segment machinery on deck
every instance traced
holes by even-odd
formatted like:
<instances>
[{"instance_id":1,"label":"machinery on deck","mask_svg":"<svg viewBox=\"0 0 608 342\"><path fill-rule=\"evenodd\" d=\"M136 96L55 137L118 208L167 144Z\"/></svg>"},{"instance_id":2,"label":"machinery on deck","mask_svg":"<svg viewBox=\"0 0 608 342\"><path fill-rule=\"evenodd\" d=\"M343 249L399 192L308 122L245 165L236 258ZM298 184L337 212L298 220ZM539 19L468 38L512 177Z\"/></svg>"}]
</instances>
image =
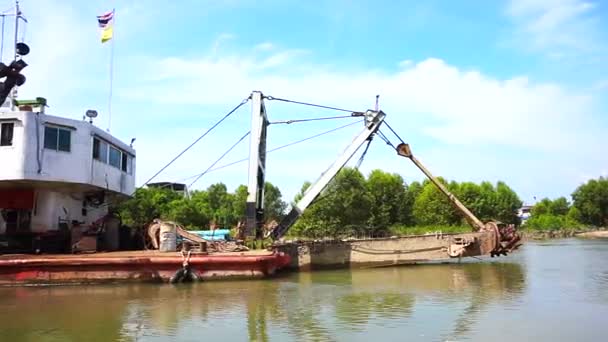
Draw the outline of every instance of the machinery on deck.
<instances>
[{"instance_id":1,"label":"machinery on deck","mask_svg":"<svg viewBox=\"0 0 608 342\"><path fill-rule=\"evenodd\" d=\"M413 155L408 144L404 143L394 130L386 124L393 133L402 142L395 148L380 131L381 137L393 147L399 155L410 159L448 199L458 211L462 213L475 232L484 234L483 244L488 247L488 240L491 247L480 249L480 242L473 238L455 237L447 250L450 257L458 257L469 254L469 249L476 249L479 255L488 250L491 256L505 255L518 247L521 239L514 226L491 221L484 224L418 161ZM266 146L266 128L269 124L264 103L265 98L271 100L275 98L265 96L260 92L252 92L252 125L250 145L249 168L249 196L247 200L247 229L250 236L254 230L259 238L264 210L263 206L265 174ZM370 143L373 138L379 131L380 126L385 122L386 114L379 109L362 112L352 112L350 116L362 118L364 126L354 139L329 167L308 189L300 200L294 204L291 210L278 225L269 231L266 236L276 240L282 238L301 215L314 201L340 170L365 142Z\"/></svg>"}]
</instances>

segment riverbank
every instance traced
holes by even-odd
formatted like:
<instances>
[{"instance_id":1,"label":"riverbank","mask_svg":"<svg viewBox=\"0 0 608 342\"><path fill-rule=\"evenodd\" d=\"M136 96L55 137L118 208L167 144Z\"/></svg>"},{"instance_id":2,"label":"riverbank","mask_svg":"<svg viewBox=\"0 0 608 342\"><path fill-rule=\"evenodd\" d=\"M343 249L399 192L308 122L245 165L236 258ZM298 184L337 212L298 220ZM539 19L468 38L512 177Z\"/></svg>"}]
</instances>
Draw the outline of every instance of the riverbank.
<instances>
[{"instance_id":1,"label":"riverbank","mask_svg":"<svg viewBox=\"0 0 608 342\"><path fill-rule=\"evenodd\" d=\"M607 228L583 228L579 227L573 228L543 229L520 228L518 230L524 240L538 240L555 239L576 237L587 238L608 238L608 232ZM419 227L391 227L390 232L397 236L434 234L440 232L444 234L452 233L457 234L471 232L471 226L421 226Z\"/></svg>"},{"instance_id":2,"label":"riverbank","mask_svg":"<svg viewBox=\"0 0 608 342\"><path fill-rule=\"evenodd\" d=\"M524 239L529 240L540 240L577 237L596 238L608 238L608 228L583 228L579 227L573 228L543 229L532 229L519 227L518 230ZM424 235L447 234L456 234L471 233L473 229L469 226L449 226L415 226L411 227L403 226L394 226L389 228L388 232L375 236L371 235L369 236L364 234L360 236L337 237L337 239L343 238L344 239L354 238L359 239L415 236ZM303 241L326 240L330 238L315 238L307 237L289 236L287 240L298 241Z\"/></svg>"},{"instance_id":3,"label":"riverbank","mask_svg":"<svg viewBox=\"0 0 608 342\"><path fill-rule=\"evenodd\" d=\"M563 228L564 229L542 230L529 230L525 229L521 230L522 236L525 240L537 240L556 239L577 237L586 238L608 238L608 232L605 228L587 229L575 228L577 229Z\"/></svg>"},{"instance_id":4,"label":"riverbank","mask_svg":"<svg viewBox=\"0 0 608 342\"><path fill-rule=\"evenodd\" d=\"M608 238L608 230L597 230L595 231L585 232L577 234L576 236L582 238L589 238L593 239L598 238Z\"/></svg>"}]
</instances>

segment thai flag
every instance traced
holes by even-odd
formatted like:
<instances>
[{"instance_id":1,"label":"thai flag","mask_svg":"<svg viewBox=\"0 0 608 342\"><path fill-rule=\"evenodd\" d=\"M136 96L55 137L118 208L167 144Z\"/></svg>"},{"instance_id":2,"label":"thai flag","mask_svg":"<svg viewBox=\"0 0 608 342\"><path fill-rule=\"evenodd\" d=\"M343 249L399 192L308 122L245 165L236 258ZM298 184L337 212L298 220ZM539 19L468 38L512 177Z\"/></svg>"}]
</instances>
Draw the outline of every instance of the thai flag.
<instances>
[{"instance_id":1,"label":"thai flag","mask_svg":"<svg viewBox=\"0 0 608 342\"><path fill-rule=\"evenodd\" d=\"M114 10L110 11L112 12L108 12L102 15L98 16L97 17L99 25L99 27L104 28L108 25L108 24L113 18L114 14Z\"/></svg>"}]
</instances>

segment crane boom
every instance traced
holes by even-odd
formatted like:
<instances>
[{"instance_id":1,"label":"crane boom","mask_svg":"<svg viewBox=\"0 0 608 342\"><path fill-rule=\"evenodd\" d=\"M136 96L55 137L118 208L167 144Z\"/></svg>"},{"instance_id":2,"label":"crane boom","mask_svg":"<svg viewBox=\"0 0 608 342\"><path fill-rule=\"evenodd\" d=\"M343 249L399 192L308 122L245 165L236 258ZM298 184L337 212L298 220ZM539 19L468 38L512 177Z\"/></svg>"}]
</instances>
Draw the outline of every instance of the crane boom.
<instances>
[{"instance_id":1,"label":"crane boom","mask_svg":"<svg viewBox=\"0 0 608 342\"><path fill-rule=\"evenodd\" d=\"M485 226L457 197L447 190L447 188L440 182L414 157L408 144L402 143L396 147L398 155L408 158L424 173L427 177L448 199L465 217L466 221L478 231L483 230Z\"/></svg>"},{"instance_id":2,"label":"crane boom","mask_svg":"<svg viewBox=\"0 0 608 342\"><path fill-rule=\"evenodd\" d=\"M290 228L301 215L304 211L318 196L321 192L340 170L364 143L371 138L378 129L384 120L386 115L381 111L368 110L364 113L353 113L353 116L364 116L365 127L354 139L334 162L308 189L302 198L295 204L291 210L274 229L270 231L268 235L274 240L278 239L285 235Z\"/></svg>"}]
</instances>

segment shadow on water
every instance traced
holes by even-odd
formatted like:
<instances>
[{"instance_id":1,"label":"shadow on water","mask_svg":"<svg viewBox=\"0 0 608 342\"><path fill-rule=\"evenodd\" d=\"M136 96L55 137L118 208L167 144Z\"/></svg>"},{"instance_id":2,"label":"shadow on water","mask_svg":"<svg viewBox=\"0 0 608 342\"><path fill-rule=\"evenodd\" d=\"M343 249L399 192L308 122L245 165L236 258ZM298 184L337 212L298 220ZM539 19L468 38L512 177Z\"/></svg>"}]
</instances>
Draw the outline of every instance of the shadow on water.
<instances>
[{"instance_id":1,"label":"shadow on water","mask_svg":"<svg viewBox=\"0 0 608 342\"><path fill-rule=\"evenodd\" d=\"M456 301L468 303L455 322L451 337L466 334L475 320L475 315L483 310L485 306L511 300L521 294L525 286L525 269L519 264L497 263L474 263L451 265L428 265L375 269L328 271L293 274L273 280L251 281L211 282L176 286L162 285L75 286L38 288L0 288L0 335L11 341L79 341L138 340L156 337L196 340L213 337L221 332L232 331L237 340L244 339L266 341L278 333L304 340L333 340L336 327L363 331L370 321L378 317L385 321L409 319L415 311L417 301L430 297L439 304Z\"/></svg>"}]
</instances>

